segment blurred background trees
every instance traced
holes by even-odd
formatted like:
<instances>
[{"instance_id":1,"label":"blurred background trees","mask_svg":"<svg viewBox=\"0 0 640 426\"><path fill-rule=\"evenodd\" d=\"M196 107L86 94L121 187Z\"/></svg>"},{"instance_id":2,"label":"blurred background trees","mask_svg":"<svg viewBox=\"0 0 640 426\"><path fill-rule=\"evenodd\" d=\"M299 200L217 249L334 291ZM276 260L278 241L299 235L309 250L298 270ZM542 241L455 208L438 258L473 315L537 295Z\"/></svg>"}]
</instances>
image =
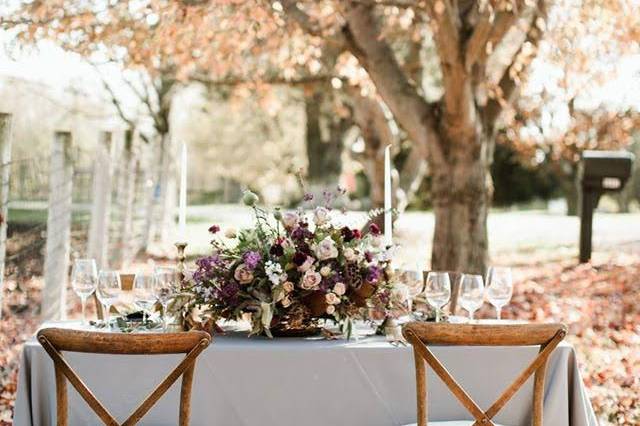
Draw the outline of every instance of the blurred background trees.
<instances>
[{"instance_id":1,"label":"blurred background trees","mask_svg":"<svg viewBox=\"0 0 640 426\"><path fill-rule=\"evenodd\" d=\"M24 45L42 46L46 39L90 62L102 79L100 91L123 126L135 127L145 142L158 145L155 180L164 223L170 223L175 192L176 142L186 140L192 146L190 179L193 202L229 202L246 186L260 192L268 203L290 204L301 196L294 175L302 169L312 192L339 183L347 188L358 208L382 206L382 152L387 145L393 145L395 199L400 208L433 208L437 219L431 267L443 269L483 270L487 254L486 216L492 199L496 207L564 197L572 215L577 204L575 174L582 149L620 149L633 145L639 103L630 90L628 99L610 99L607 95L615 85L638 85L640 12L634 0L580 1L406 1L236 2L227 0L120 2L53 0L16 4L2 26ZM619 199L622 210L633 208L631 188Z\"/></svg>"}]
</instances>

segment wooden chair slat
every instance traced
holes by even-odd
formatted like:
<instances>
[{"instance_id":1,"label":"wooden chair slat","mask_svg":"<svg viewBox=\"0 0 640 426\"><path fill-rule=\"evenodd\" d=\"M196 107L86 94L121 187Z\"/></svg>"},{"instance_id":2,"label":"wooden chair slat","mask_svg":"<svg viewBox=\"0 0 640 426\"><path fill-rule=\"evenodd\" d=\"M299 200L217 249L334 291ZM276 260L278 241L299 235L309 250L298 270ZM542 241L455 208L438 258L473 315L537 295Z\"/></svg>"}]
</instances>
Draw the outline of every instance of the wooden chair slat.
<instances>
[{"instance_id":1,"label":"wooden chair slat","mask_svg":"<svg viewBox=\"0 0 640 426\"><path fill-rule=\"evenodd\" d=\"M456 324L415 322L406 325L405 330L411 331L427 344L444 345L485 346L517 346L540 345L545 344L553 338L558 330L558 324L523 324L519 323L507 324Z\"/></svg>"},{"instance_id":2,"label":"wooden chair slat","mask_svg":"<svg viewBox=\"0 0 640 426\"><path fill-rule=\"evenodd\" d=\"M127 334L92 332L51 328L38 331L38 340L54 362L56 377L57 426L67 426L68 419L66 379L70 382L90 407L107 426L119 426L118 422L97 399L72 369L62 355L61 351L112 354L167 354L186 353L185 357L180 362L136 409L122 425L135 425L166 392L178 378L182 377L179 425L184 426L189 424L191 388L196 359L209 344L211 338L206 332L198 331L183 333L171 333Z\"/></svg>"},{"instance_id":3,"label":"wooden chair slat","mask_svg":"<svg viewBox=\"0 0 640 426\"><path fill-rule=\"evenodd\" d=\"M208 334L202 331L196 331L173 333L146 333L134 334L97 332L51 328L40 330L39 335L43 335L57 348L63 351L108 354L126 354L130 355L141 354L145 355L187 353L204 338L208 338Z\"/></svg>"},{"instance_id":4,"label":"wooden chair slat","mask_svg":"<svg viewBox=\"0 0 640 426\"><path fill-rule=\"evenodd\" d=\"M544 382L544 377L548 360L553 351L566 335L566 327L561 324L466 324L418 323L408 323L403 328L403 335L413 345L416 370L416 382L418 426L427 426L428 419L426 398L427 394L427 385L425 367L425 361L475 419L474 426L483 426L494 424L492 420L505 405L533 374L534 376L534 388L532 426L542 426ZM483 411L457 382L428 348L426 344L440 344L458 346L528 346L532 345L541 346L538 355L517 377L487 410Z\"/></svg>"}]
</instances>

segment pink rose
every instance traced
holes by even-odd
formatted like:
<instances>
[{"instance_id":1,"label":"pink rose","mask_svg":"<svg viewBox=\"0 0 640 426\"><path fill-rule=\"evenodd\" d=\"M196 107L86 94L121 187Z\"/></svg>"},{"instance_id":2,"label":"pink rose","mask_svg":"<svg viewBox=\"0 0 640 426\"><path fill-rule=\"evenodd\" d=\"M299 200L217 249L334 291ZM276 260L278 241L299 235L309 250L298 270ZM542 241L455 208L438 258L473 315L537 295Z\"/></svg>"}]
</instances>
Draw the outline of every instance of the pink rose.
<instances>
[{"instance_id":1,"label":"pink rose","mask_svg":"<svg viewBox=\"0 0 640 426\"><path fill-rule=\"evenodd\" d=\"M293 291L294 289L294 284L291 282L290 281L286 281L283 285L283 288L285 292L289 293Z\"/></svg>"},{"instance_id":2,"label":"pink rose","mask_svg":"<svg viewBox=\"0 0 640 426\"><path fill-rule=\"evenodd\" d=\"M302 279L301 287L306 290L311 290L317 288L321 281L321 275L314 270L310 269L305 272Z\"/></svg>"},{"instance_id":3,"label":"pink rose","mask_svg":"<svg viewBox=\"0 0 640 426\"><path fill-rule=\"evenodd\" d=\"M310 269L314 262L315 261L313 257L309 256L307 256L307 257L303 264L298 267L297 269L301 272L306 272Z\"/></svg>"},{"instance_id":4,"label":"pink rose","mask_svg":"<svg viewBox=\"0 0 640 426\"><path fill-rule=\"evenodd\" d=\"M325 299L328 305L335 305L340 303L340 298L334 293L328 293L325 295Z\"/></svg>"},{"instance_id":5,"label":"pink rose","mask_svg":"<svg viewBox=\"0 0 640 426\"><path fill-rule=\"evenodd\" d=\"M285 227L288 228L293 228L299 221L299 215L295 212L286 212L282 214L282 221Z\"/></svg>"},{"instance_id":6,"label":"pink rose","mask_svg":"<svg viewBox=\"0 0 640 426\"><path fill-rule=\"evenodd\" d=\"M327 236L316 246L315 251L316 255L319 260L325 260L338 257L338 251L332 238Z\"/></svg>"},{"instance_id":7,"label":"pink rose","mask_svg":"<svg viewBox=\"0 0 640 426\"><path fill-rule=\"evenodd\" d=\"M333 289L333 292L339 296L344 295L346 291L346 287L344 283L340 282L336 283Z\"/></svg>"},{"instance_id":8,"label":"pink rose","mask_svg":"<svg viewBox=\"0 0 640 426\"><path fill-rule=\"evenodd\" d=\"M329 315L333 315L335 313L336 309L334 305L328 305L326 308L326 313Z\"/></svg>"},{"instance_id":9,"label":"pink rose","mask_svg":"<svg viewBox=\"0 0 640 426\"><path fill-rule=\"evenodd\" d=\"M253 281L254 277L252 271L243 263L239 264L234 273L234 278L241 284L248 284Z\"/></svg>"}]
</instances>

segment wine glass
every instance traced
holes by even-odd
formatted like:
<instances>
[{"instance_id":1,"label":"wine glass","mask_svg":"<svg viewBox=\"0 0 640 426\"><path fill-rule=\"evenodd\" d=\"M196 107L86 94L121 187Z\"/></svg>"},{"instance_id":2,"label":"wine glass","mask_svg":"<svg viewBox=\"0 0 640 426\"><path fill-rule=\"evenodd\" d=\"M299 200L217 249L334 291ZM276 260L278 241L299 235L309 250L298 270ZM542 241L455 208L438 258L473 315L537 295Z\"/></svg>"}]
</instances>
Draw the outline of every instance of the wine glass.
<instances>
[{"instance_id":1,"label":"wine glass","mask_svg":"<svg viewBox=\"0 0 640 426\"><path fill-rule=\"evenodd\" d=\"M426 284L424 293L428 303L436 310L436 322L440 322L440 309L449 301L451 293L451 288L449 274L446 272L429 272L427 276Z\"/></svg>"},{"instance_id":2,"label":"wine glass","mask_svg":"<svg viewBox=\"0 0 640 426\"><path fill-rule=\"evenodd\" d=\"M404 276L404 283L407 287L409 293L407 301L407 305L410 316L413 311L413 301L419 294L423 292L424 288L424 277L422 269L418 267L414 270L409 270L405 271Z\"/></svg>"},{"instance_id":3,"label":"wine glass","mask_svg":"<svg viewBox=\"0 0 640 426\"><path fill-rule=\"evenodd\" d=\"M487 281L487 300L495 307L497 315L497 319L501 320L501 311L504 306L508 304L512 296L513 290L512 277L510 268L502 267L490 267L488 272Z\"/></svg>"},{"instance_id":4,"label":"wine glass","mask_svg":"<svg viewBox=\"0 0 640 426\"><path fill-rule=\"evenodd\" d=\"M76 259L72 269L72 274L71 278L73 291L80 297L82 305L82 324L87 325L86 312L86 300L92 295L96 289L97 281L97 267L94 259Z\"/></svg>"},{"instance_id":5,"label":"wine glass","mask_svg":"<svg viewBox=\"0 0 640 426\"><path fill-rule=\"evenodd\" d=\"M96 292L99 301L104 307L104 320L107 325L109 324L109 317L111 306L118 301L121 293L121 285L120 276L117 271L109 270L101 270L98 277L98 284Z\"/></svg>"},{"instance_id":6,"label":"wine glass","mask_svg":"<svg viewBox=\"0 0 640 426\"><path fill-rule=\"evenodd\" d=\"M469 314L469 320L474 320L474 312L482 306L484 295L484 285L482 276L478 275L472 275L464 274L461 279L459 299L460 304Z\"/></svg>"},{"instance_id":7,"label":"wine glass","mask_svg":"<svg viewBox=\"0 0 640 426\"><path fill-rule=\"evenodd\" d=\"M166 318L168 305L171 299L178 290L178 273L176 269L171 267L157 267L155 273L154 294L157 300L162 305L162 311L163 331L164 329L166 332L167 324Z\"/></svg>"},{"instance_id":8,"label":"wine glass","mask_svg":"<svg viewBox=\"0 0 640 426\"><path fill-rule=\"evenodd\" d=\"M148 315L147 311L152 309L156 302L156 298L154 292L154 284L155 278L153 274L146 274L139 272L137 272L134 278L133 290L134 302L143 312L143 324L146 324Z\"/></svg>"}]
</instances>

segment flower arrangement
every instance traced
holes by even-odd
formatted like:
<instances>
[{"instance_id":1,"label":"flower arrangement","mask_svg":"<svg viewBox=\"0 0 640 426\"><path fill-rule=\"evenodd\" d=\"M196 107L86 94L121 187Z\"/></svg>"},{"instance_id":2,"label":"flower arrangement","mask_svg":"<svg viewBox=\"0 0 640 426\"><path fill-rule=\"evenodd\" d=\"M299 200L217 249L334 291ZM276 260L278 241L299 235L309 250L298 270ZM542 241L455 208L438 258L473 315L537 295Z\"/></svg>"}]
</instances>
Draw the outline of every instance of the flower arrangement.
<instances>
[{"instance_id":1,"label":"flower arrangement","mask_svg":"<svg viewBox=\"0 0 640 426\"><path fill-rule=\"evenodd\" d=\"M302 330L316 327L320 319L329 319L340 325L342 333L349 337L354 319L370 319L371 312L377 312L382 318L391 307L392 287L387 271L390 261L389 248L384 245L380 230L375 224L371 224L365 233L345 225L339 225L336 217L340 212L331 208L332 201L343 192L339 189L334 193L325 192L325 202L306 212L302 207L295 211L266 210L257 206L258 196L246 191L242 200L254 210L255 226L241 231L227 230L224 234L231 244L220 238L221 230L216 224L208 230L213 236L211 255L196 260L197 268L187 284L187 289L192 296L188 306L202 317L215 321L222 319L231 320L244 316L251 317L251 334L264 334L272 338L272 331ZM314 198L306 194L304 202L309 203Z\"/></svg>"}]
</instances>

